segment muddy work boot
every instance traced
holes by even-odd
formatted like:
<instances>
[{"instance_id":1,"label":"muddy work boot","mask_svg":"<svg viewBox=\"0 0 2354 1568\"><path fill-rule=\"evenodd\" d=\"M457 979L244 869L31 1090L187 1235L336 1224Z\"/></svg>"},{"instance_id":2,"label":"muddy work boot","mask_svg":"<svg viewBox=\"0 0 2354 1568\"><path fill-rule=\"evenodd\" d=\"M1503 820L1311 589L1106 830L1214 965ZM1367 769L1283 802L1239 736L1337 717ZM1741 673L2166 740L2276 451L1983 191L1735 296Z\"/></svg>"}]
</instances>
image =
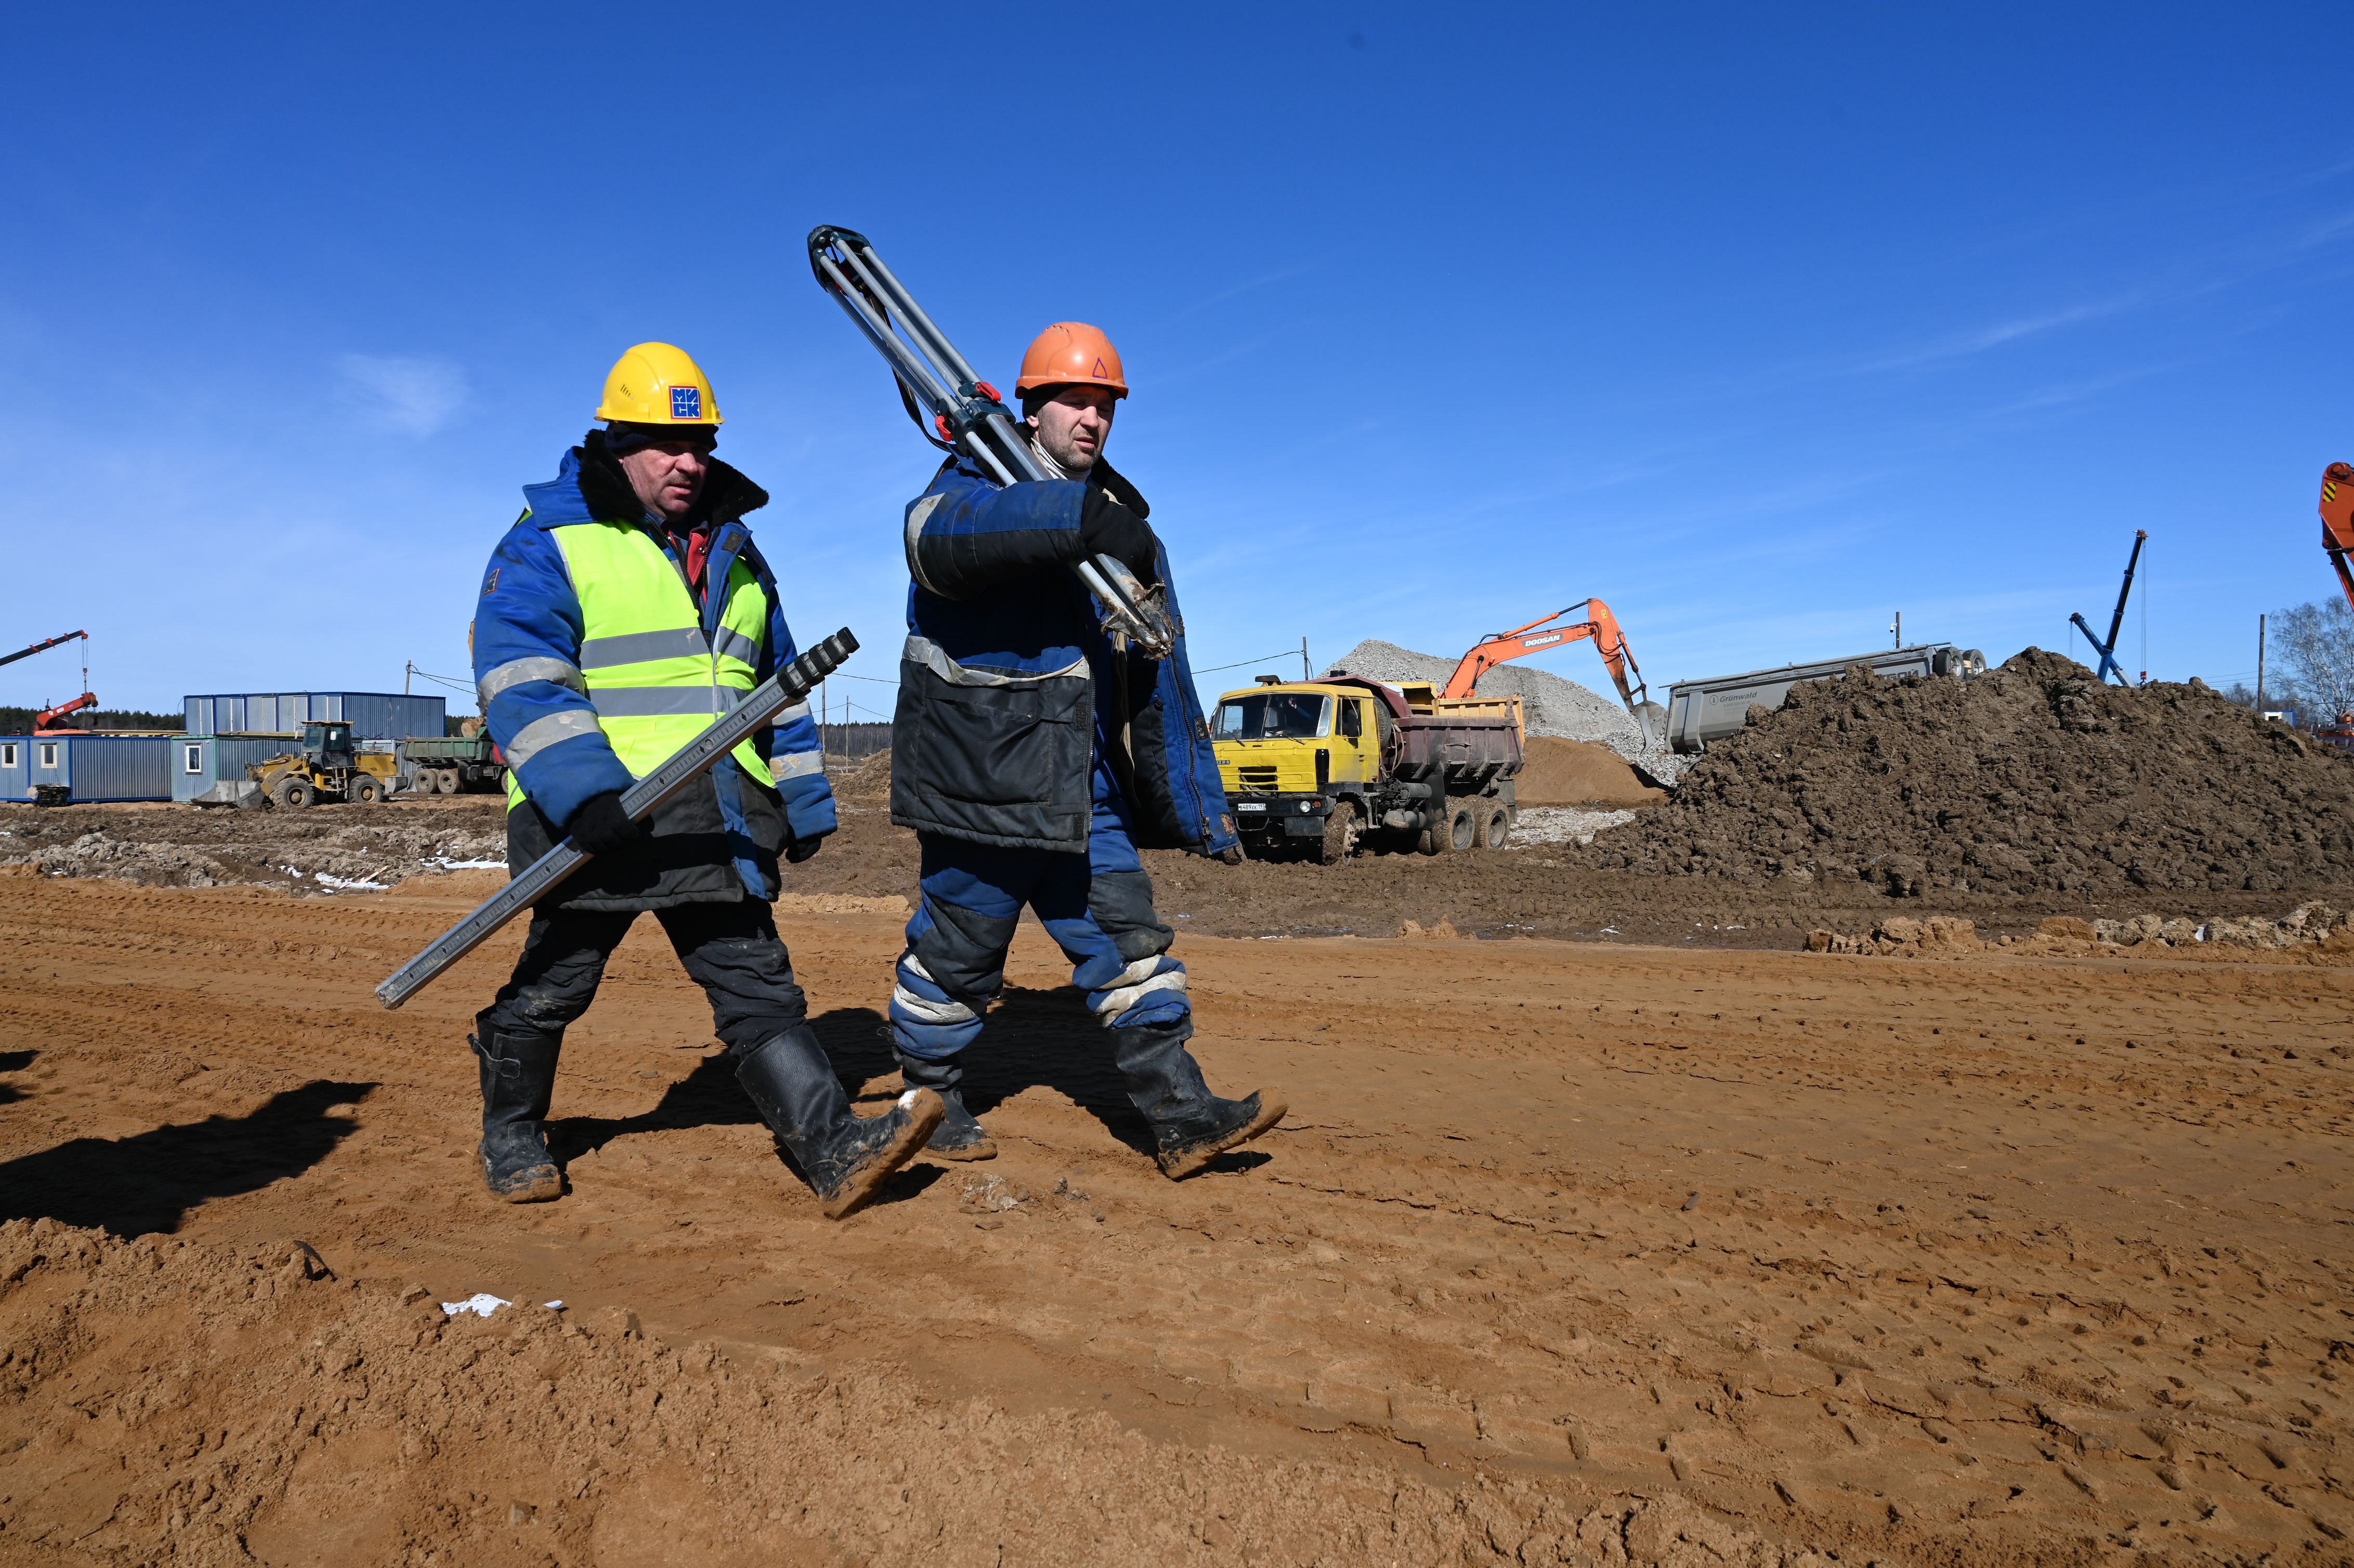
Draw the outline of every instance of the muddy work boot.
<instances>
[{"instance_id":1,"label":"muddy work boot","mask_svg":"<svg viewBox=\"0 0 2354 1568\"><path fill-rule=\"evenodd\" d=\"M514 1203L549 1201L561 1197L564 1186L545 1139L544 1123L548 1113L562 1035L522 1034L493 1028L488 1012L477 1017L477 1033L468 1040L479 1059L484 1128L479 1150L489 1192L499 1201Z\"/></svg>"},{"instance_id":2,"label":"muddy work boot","mask_svg":"<svg viewBox=\"0 0 2354 1568\"><path fill-rule=\"evenodd\" d=\"M906 1086L928 1088L938 1095L945 1107L943 1117L923 1150L927 1155L946 1160L969 1161L993 1159L999 1150L992 1138L962 1104L960 1086L962 1073L960 1058L953 1055L942 1061L929 1061L907 1054L894 1046Z\"/></svg>"},{"instance_id":3,"label":"muddy work boot","mask_svg":"<svg viewBox=\"0 0 2354 1568\"><path fill-rule=\"evenodd\" d=\"M927 1087L909 1088L884 1116L863 1119L854 1113L812 1031L803 1024L774 1038L747 1054L737 1065L737 1077L782 1147L790 1153L831 1218L842 1218L873 1196L884 1181L921 1150L940 1122L945 1108L939 1096Z\"/></svg>"},{"instance_id":4,"label":"muddy work boot","mask_svg":"<svg viewBox=\"0 0 2354 1568\"><path fill-rule=\"evenodd\" d=\"M1280 1092L1262 1089L1238 1100L1221 1099L1208 1089L1198 1065L1184 1046L1186 1033L1149 1027L1113 1029L1114 1055L1131 1098L1155 1132L1159 1167L1173 1181L1195 1173L1220 1154L1248 1142L1277 1125L1288 1108Z\"/></svg>"}]
</instances>

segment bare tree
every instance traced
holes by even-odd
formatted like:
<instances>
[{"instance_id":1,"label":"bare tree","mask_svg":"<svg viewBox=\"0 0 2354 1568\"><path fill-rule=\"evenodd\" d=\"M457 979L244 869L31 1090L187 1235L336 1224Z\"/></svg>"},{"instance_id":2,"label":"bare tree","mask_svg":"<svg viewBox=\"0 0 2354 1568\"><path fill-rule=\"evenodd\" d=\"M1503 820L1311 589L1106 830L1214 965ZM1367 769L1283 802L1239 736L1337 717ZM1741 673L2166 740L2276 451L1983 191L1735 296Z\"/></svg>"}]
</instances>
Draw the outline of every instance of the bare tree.
<instances>
[{"instance_id":1,"label":"bare tree","mask_svg":"<svg viewBox=\"0 0 2354 1568\"><path fill-rule=\"evenodd\" d=\"M2274 656L2285 676L2283 687L2295 690L2310 706L2301 717L2315 726L2329 726L2339 715L2354 710L2354 613L2344 601L2330 599L2276 611L2271 620Z\"/></svg>"}]
</instances>

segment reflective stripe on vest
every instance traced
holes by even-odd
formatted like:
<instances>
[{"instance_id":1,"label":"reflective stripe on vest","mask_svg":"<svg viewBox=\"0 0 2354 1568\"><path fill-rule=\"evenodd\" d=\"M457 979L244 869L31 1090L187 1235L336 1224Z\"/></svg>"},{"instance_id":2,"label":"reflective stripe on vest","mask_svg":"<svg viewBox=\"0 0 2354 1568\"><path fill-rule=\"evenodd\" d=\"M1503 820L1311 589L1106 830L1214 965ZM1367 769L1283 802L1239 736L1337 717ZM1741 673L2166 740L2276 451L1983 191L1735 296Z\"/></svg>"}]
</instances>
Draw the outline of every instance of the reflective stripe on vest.
<instances>
[{"instance_id":1,"label":"reflective stripe on vest","mask_svg":"<svg viewBox=\"0 0 2354 1568\"><path fill-rule=\"evenodd\" d=\"M563 556L584 620L578 676L616 754L634 776L642 777L699 735L716 716L733 707L754 685L759 646L770 615L768 599L749 567L735 562L725 585L724 608L714 637L705 639L697 608L679 568L643 526L615 523L590 523L550 529ZM731 753L748 776L767 786L776 782L770 768L748 739ZM509 806L524 798L511 772Z\"/></svg>"}]
</instances>

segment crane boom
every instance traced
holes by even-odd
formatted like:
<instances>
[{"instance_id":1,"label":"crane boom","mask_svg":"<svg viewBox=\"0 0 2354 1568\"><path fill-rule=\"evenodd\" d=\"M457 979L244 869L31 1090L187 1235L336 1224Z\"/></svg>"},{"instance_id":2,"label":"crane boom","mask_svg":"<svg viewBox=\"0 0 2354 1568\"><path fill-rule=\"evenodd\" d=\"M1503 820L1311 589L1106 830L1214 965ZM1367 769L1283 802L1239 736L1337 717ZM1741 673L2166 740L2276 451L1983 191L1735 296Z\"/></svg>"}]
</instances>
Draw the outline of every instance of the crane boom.
<instances>
[{"instance_id":1,"label":"crane boom","mask_svg":"<svg viewBox=\"0 0 2354 1568\"><path fill-rule=\"evenodd\" d=\"M0 665L10 663L64 642L78 639L88 639L86 630L79 630L40 641L20 650L0 657Z\"/></svg>"}]
</instances>

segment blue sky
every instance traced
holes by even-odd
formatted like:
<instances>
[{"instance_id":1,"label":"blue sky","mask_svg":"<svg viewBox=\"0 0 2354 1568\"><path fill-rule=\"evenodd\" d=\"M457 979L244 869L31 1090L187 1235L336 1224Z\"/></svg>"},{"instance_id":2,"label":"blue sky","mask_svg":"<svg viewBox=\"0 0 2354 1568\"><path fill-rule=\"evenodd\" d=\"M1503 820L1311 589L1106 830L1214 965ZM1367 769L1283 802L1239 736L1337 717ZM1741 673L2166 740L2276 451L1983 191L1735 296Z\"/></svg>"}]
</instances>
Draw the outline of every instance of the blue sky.
<instances>
[{"instance_id":1,"label":"blue sky","mask_svg":"<svg viewBox=\"0 0 2354 1568\"><path fill-rule=\"evenodd\" d=\"M2333 593L2313 510L2323 464L2353 455L2354 141L2341 79L2354 15L2341 7L1414 7L1310 4L1243 8L38 8L13 21L6 245L0 245L0 457L13 479L4 647L86 625L94 686L108 705L170 707L191 690L398 689L404 662L462 677L472 596L488 549L587 423L605 366L630 342L665 338L702 359L728 416L721 450L777 497L754 521L805 640L848 623L868 644L832 696L886 715L905 592L897 517L932 467L875 355L809 279L802 236L821 220L861 228L984 372L1008 382L1023 343L1051 319L1092 320L1122 347L1133 385L1109 452L1150 498L1173 556L1199 667L1308 644L1320 663L1367 635L1441 652L1593 594L1615 605L1656 691L1679 679L1878 647L1897 609L1911 640L2062 647L2070 609L2104 624L2134 528L2149 530L2147 668L2160 678L2253 676L2256 612ZM0 703L62 697L79 682L70 651L0 668ZM1604 685L1585 647L1538 662ZM2143 669L2138 612L2122 652Z\"/></svg>"}]
</instances>

